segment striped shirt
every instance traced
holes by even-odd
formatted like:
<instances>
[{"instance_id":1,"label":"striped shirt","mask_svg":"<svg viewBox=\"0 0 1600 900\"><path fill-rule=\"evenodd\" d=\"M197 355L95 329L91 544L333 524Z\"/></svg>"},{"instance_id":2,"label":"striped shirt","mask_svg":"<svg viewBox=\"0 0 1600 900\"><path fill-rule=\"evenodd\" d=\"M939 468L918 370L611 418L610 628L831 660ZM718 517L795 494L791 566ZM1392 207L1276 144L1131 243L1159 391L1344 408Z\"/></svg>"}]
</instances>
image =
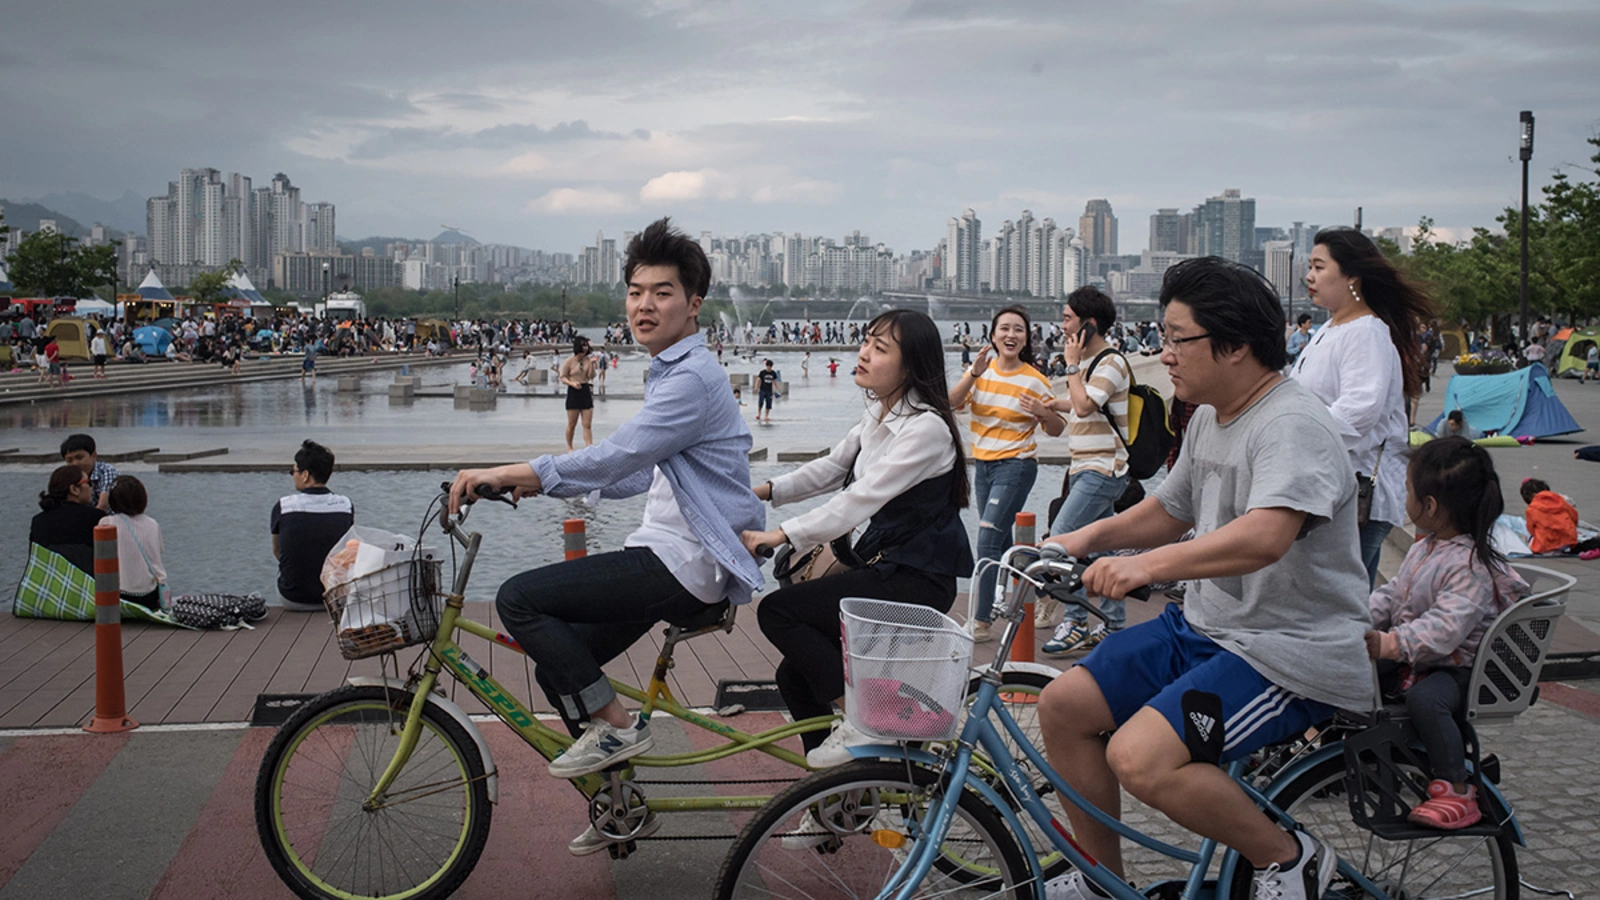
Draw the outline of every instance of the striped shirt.
<instances>
[{"instance_id":1,"label":"striped shirt","mask_svg":"<svg viewBox=\"0 0 1600 900\"><path fill-rule=\"evenodd\" d=\"M1033 458L1037 448L1033 435L1039 421L1022 407L1024 399L1031 396L1047 404L1055 397L1050 383L1034 366L1023 363L1017 369L1003 373L991 364L975 381L967 402L971 415L972 453L974 459L988 461L1012 458Z\"/></svg>"},{"instance_id":2,"label":"striped shirt","mask_svg":"<svg viewBox=\"0 0 1600 900\"><path fill-rule=\"evenodd\" d=\"M1120 435L1126 435L1128 427L1128 399L1131 382L1129 363L1119 352L1109 352L1091 369L1085 368L1085 392L1097 408L1086 416L1079 416L1073 411L1068 411L1066 433L1071 459L1070 474L1093 471L1108 477L1119 477L1128 470L1127 450ZM1102 409L1115 421L1116 431L1112 431L1112 423Z\"/></svg>"}]
</instances>

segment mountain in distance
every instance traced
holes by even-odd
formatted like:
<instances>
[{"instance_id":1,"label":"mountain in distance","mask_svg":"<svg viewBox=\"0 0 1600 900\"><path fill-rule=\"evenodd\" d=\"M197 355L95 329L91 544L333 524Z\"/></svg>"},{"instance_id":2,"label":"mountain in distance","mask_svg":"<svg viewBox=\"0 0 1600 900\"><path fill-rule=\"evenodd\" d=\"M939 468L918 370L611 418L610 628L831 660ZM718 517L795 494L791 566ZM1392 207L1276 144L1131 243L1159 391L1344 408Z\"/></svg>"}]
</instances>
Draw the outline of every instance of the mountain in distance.
<instances>
[{"instance_id":1,"label":"mountain in distance","mask_svg":"<svg viewBox=\"0 0 1600 900\"><path fill-rule=\"evenodd\" d=\"M460 243L472 245L479 245L479 241L458 231L450 229L446 229L433 239L432 242L441 244Z\"/></svg>"},{"instance_id":2,"label":"mountain in distance","mask_svg":"<svg viewBox=\"0 0 1600 900\"><path fill-rule=\"evenodd\" d=\"M37 203L25 201L14 202L0 197L0 210L4 216L3 224L8 226L14 230L34 233L39 230L40 219L54 219L60 232L70 237L85 238L89 235L89 230L72 217Z\"/></svg>"},{"instance_id":3,"label":"mountain in distance","mask_svg":"<svg viewBox=\"0 0 1600 900\"><path fill-rule=\"evenodd\" d=\"M113 230L138 234L143 234L147 227L147 198L126 189L121 196L113 200L103 200L78 191L55 192L31 201L72 218L85 226L98 222Z\"/></svg>"}]
</instances>

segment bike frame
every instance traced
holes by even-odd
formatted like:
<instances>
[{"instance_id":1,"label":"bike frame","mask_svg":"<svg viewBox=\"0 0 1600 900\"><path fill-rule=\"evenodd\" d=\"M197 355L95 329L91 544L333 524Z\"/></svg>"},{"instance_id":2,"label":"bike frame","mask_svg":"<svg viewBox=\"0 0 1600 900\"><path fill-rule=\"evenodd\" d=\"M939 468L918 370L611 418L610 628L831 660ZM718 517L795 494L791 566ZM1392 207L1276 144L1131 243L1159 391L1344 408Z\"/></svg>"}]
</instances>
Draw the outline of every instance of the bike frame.
<instances>
[{"instance_id":1,"label":"bike frame","mask_svg":"<svg viewBox=\"0 0 1600 900\"><path fill-rule=\"evenodd\" d=\"M551 761L574 742L574 738L545 724L464 651L454 637L458 630L521 653L525 653L512 637L464 617L464 592L482 537L476 531L464 536L442 509L440 519L443 531L465 550L451 593L446 594L437 634L412 693L419 698L430 698L442 672L447 669L534 750ZM781 740L830 727L835 716L812 717L751 735L681 705L672 694L665 675L672 664L668 644L659 655L646 690L610 679L616 693L642 704L641 719L646 721L658 711L726 738L725 744L705 750L660 756L642 755L628 761L631 767L676 767L703 764L755 749L804 770L809 770L804 755L776 745ZM382 806L384 796L411 758L421 734L423 703L414 703L409 707L394 757L369 794L368 806ZM772 798L768 795L645 799L648 808L657 812L758 809ZM570 779L585 798L592 798L610 784L610 774L602 772ZM491 776L497 770L487 764Z\"/></svg>"},{"instance_id":2,"label":"bike frame","mask_svg":"<svg viewBox=\"0 0 1600 900\"><path fill-rule=\"evenodd\" d=\"M962 789L975 789L998 808L1010 807L999 794L983 782L967 780L974 749L982 747L1011 795L1060 852L1091 881L1118 900L1147 900L1146 895L1128 884L1084 852L1061 823L1056 821L1024 774L995 724L996 719L1028 760L1062 798L1117 834L1159 854L1192 864L1181 896L1187 900L1205 898L1205 877L1219 845L1214 839L1203 838L1197 851L1186 850L1149 836L1097 808L1058 775L999 700L1000 668L1017 627L1010 620L993 661L985 672L952 757L945 762L949 777L930 827L878 897L908 900L932 868L953 819ZM1267 797L1313 762L1341 751L1337 743L1275 778L1263 793L1241 778L1245 762L1232 762L1225 770L1254 802L1280 824L1293 829L1295 821ZM1386 898L1384 891L1340 858L1339 871L1373 897ZM1225 849L1216 885L1229 884L1240 859L1235 850ZM1042 886L1043 874L1035 854L1026 854L1034 883ZM1018 547L1008 552L999 565L1038 587L1038 583L1007 564ZM1023 834L1014 815L1004 815L1007 825L1019 839ZM1006 611L1009 616L1018 605L1014 597Z\"/></svg>"}]
</instances>

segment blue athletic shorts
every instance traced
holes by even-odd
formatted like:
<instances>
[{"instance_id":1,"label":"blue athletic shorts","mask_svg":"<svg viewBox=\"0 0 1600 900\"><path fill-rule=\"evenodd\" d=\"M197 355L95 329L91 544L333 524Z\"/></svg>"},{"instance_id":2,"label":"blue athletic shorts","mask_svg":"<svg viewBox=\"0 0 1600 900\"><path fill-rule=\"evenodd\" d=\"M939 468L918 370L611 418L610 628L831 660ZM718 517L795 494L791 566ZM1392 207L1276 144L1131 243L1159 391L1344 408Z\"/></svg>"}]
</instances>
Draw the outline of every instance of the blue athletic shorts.
<instances>
[{"instance_id":1,"label":"blue athletic shorts","mask_svg":"<svg viewBox=\"0 0 1600 900\"><path fill-rule=\"evenodd\" d=\"M1287 739L1333 717L1334 707L1293 694L1267 680L1242 658L1191 628L1178 605L1169 604L1158 618L1108 635L1082 662L1098 685L1118 726L1125 723L1142 707L1149 706L1162 715L1186 744L1197 761L1226 762L1241 758L1262 747Z\"/></svg>"}]
</instances>

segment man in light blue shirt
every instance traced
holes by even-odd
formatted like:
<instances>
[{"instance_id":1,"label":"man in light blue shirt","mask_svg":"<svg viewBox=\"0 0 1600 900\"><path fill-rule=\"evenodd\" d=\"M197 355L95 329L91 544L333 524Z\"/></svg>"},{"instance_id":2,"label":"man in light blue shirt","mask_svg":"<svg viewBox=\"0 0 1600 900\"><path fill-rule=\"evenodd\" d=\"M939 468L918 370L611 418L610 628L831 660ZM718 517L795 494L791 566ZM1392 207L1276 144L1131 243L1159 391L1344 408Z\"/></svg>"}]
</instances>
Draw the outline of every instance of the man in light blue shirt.
<instances>
[{"instance_id":1,"label":"man in light blue shirt","mask_svg":"<svg viewBox=\"0 0 1600 900\"><path fill-rule=\"evenodd\" d=\"M1298 317L1295 328L1289 335L1287 341L1287 351L1290 367L1292 367L1300 354L1308 343L1313 332L1311 315L1303 313Z\"/></svg>"},{"instance_id":2,"label":"man in light blue shirt","mask_svg":"<svg viewBox=\"0 0 1600 900\"><path fill-rule=\"evenodd\" d=\"M660 621L681 621L705 612L708 605L745 604L763 580L758 567L739 539L742 531L766 528L764 510L751 489L748 456L752 441L722 368L705 346L695 317L710 283L710 266L699 244L673 229L663 217L629 243L625 268L628 321L634 338L652 354L642 410L608 438L579 451L491 469L461 471L452 486L451 510L470 500L479 485L515 489L516 495L581 496L597 490L608 499L649 492L643 521L621 550L554 564L512 577L499 590L496 604L506 628L536 665L535 677L575 735L585 725L579 740L549 766L553 776L571 778L610 768L651 748L650 728L623 707L601 669ZM580 856L606 848L608 841L592 827L568 846ZM655 830L653 814L643 828Z\"/></svg>"}]
</instances>

